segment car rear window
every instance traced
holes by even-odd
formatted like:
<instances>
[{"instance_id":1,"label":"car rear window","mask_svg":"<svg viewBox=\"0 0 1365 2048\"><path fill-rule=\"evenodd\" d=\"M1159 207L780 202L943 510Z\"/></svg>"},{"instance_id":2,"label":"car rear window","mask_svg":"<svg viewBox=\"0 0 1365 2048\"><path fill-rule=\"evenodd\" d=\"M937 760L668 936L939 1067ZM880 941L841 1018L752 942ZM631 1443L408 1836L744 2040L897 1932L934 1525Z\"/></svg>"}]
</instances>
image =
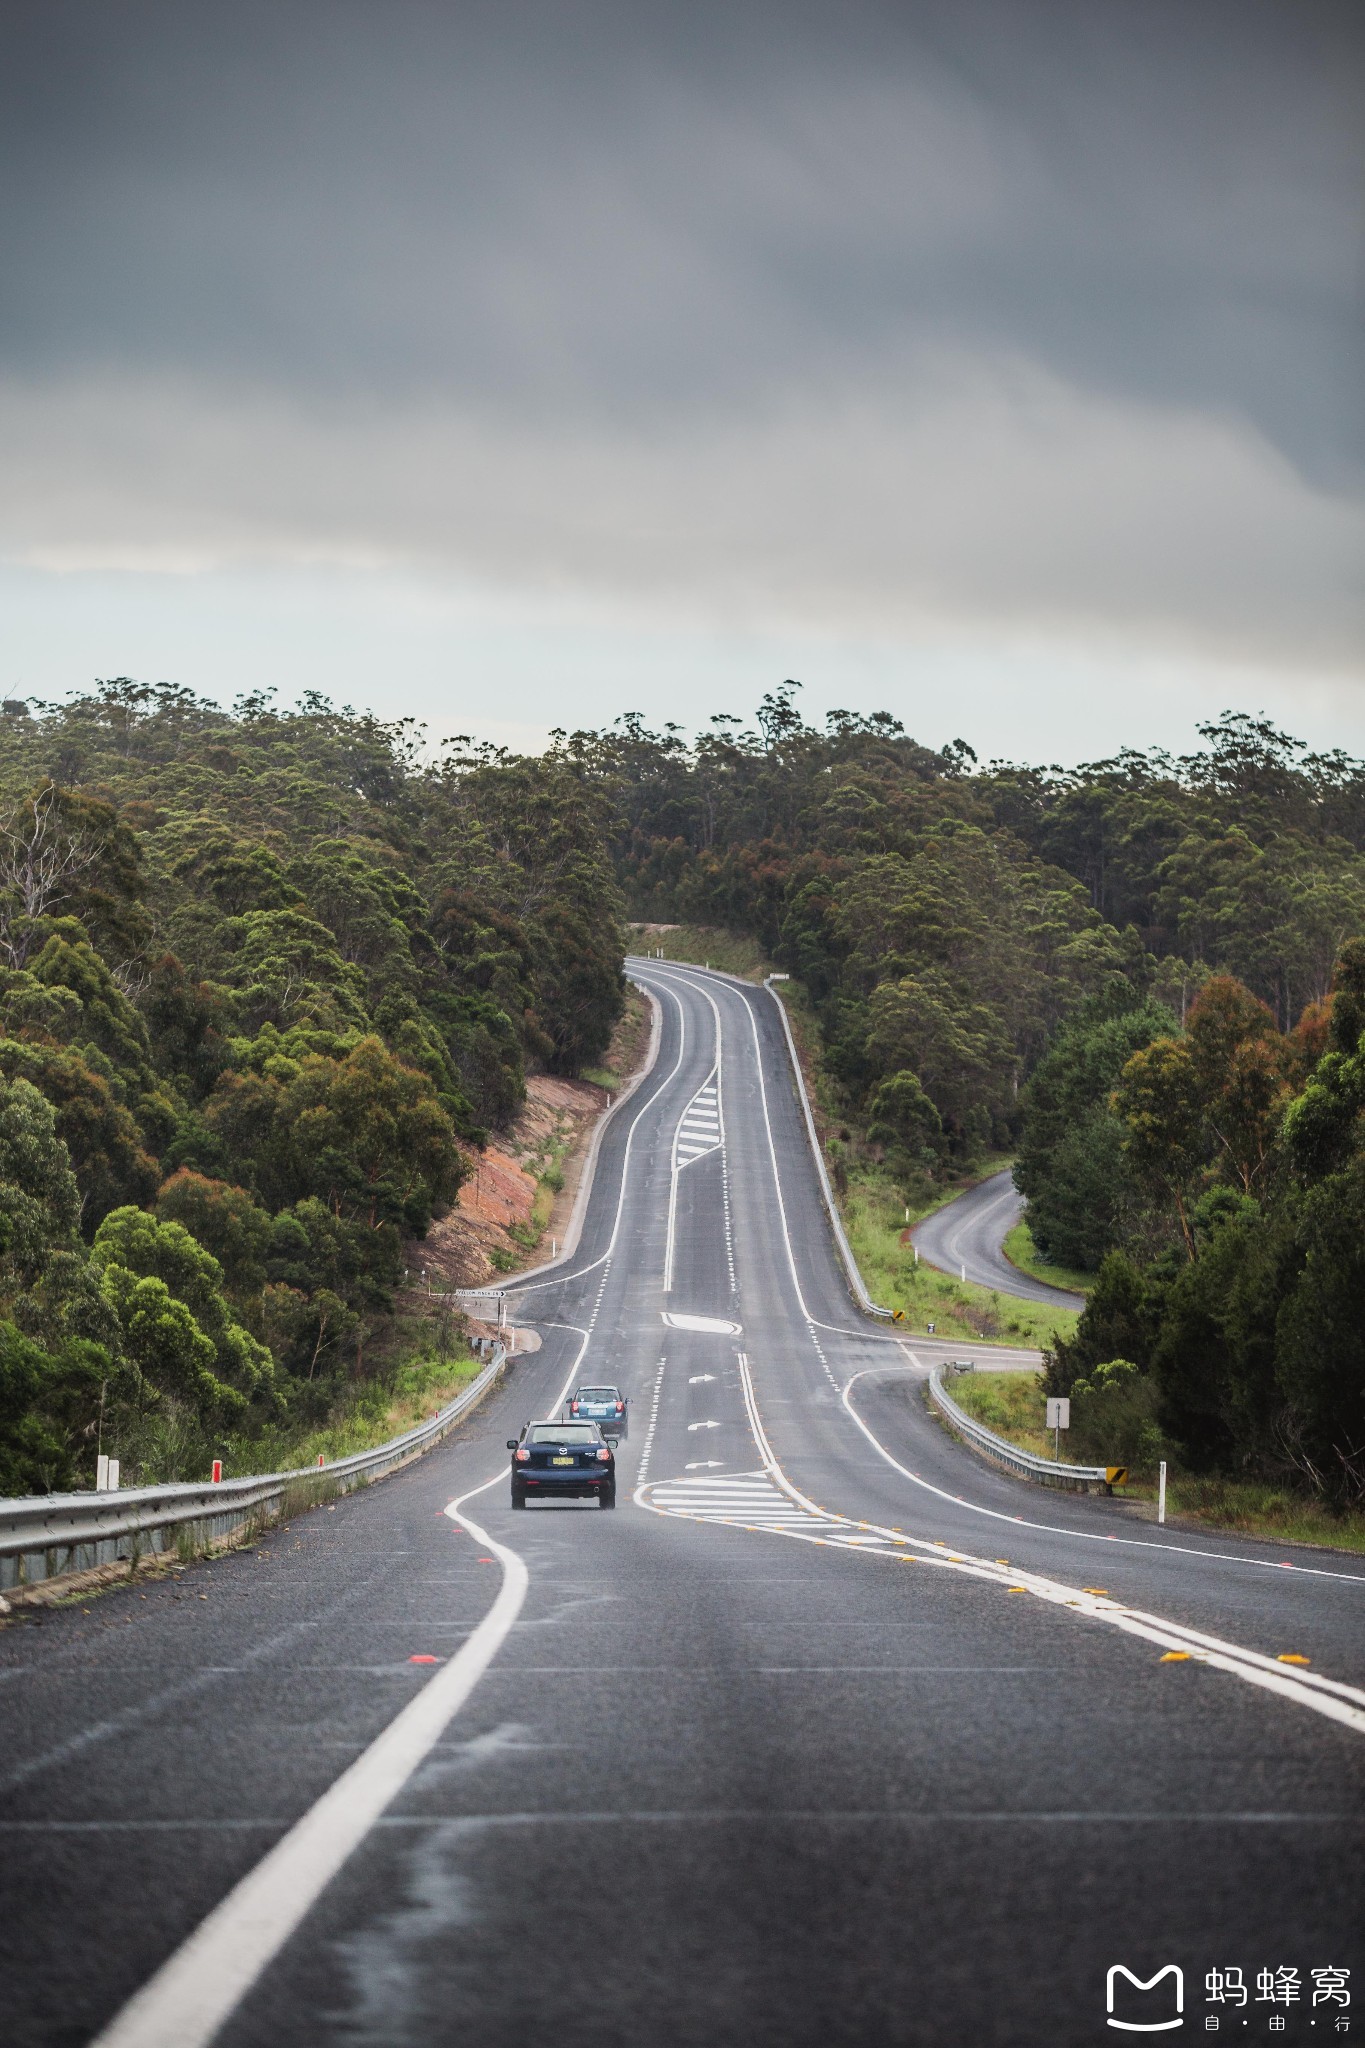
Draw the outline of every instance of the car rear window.
<instances>
[{"instance_id":1,"label":"car rear window","mask_svg":"<svg viewBox=\"0 0 1365 2048\"><path fill-rule=\"evenodd\" d=\"M578 1399L594 1402L613 1403L619 1398L618 1391L613 1387L584 1387L579 1389Z\"/></svg>"},{"instance_id":2,"label":"car rear window","mask_svg":"<svg viewBox=\"0 0 1365 2048\"><path fill-rule=\"evenodd\" d=\"M595 1424L555 1423L533 1424L527 1431L528 1441L539 1443L591 1444L600 1441Z\"/></svg>"}]
</instances>

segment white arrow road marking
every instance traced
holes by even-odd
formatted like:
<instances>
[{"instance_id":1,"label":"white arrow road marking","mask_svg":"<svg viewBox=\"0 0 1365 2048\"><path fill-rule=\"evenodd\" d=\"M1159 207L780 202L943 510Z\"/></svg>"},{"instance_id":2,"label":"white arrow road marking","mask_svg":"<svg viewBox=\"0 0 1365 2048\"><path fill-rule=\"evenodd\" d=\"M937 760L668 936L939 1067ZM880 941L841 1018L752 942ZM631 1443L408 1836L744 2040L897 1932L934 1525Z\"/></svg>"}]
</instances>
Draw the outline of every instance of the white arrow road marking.
<instances>
[{"instance_id":1,"label":"white arrow road marking","mask_svg":"<svg viewBox=\"0 0 1365 2048\"><path fill-rule=\"evenodd\" d=\"M724 1461L712 1460L693 1461L686 1465L685 1470L692 1471L706 1469L722 1469Z\"/></svg>"},{"instance_id":2,"label":"white arrow road marking","mask_svg":"<svg viewBox=\"0 0 1365 2048\"><path fill-rule=\"evenodd\" d=\"M714 1382L715 1375L708 1373L703 1373L689 1377L688 1384L691 1385Z\"/></svg>"},{"instance_id":3,"label":"white arrow road marking","mask_svg":"<svg viewBox=\"0 0 1365 2048\"><path fill-rule=\"evenodd\" d=\"M687 1426L689 1433L707 1429L713 1429L722 1425L716 1420L706 1420L693 1423Z\"/></svg>"}]
</instances>

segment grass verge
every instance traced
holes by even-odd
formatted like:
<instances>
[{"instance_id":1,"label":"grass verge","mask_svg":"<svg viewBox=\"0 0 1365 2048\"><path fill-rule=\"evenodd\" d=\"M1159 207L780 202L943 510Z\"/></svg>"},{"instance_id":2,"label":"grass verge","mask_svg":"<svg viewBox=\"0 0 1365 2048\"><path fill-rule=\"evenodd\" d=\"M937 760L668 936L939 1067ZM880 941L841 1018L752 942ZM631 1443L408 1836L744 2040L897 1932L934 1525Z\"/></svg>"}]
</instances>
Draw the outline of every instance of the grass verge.
<instances>
[{"instance_id":1,"label":"grass verge","mask_svg":"<svg viewBox=\"0 0 1365 2048\"><path fill-rule=\"evenodd\" d=\"M1040 1253L1035 1244L1027 1221L1021 1221L1004 1237L1003 1248L1006 1258L1022 1272L1047 1284L1085 1294L1094 1283L1095 1274L1050 1263Z\"/></svg>"},{"instance_id":2,"label":"grass verge","mask_svg":"<svg viewBox=\"0 0 1365 2048\"><path fill-rule=\"evenodd\" d=\"M648 1002L634 985L627 988L625 1008L616 1028L602 1065L583 1068L581 1078L607 1090L615 1096L638 1069L644 1057L650 1030L651 1014Z\"/></svg>"},{"instance_id":3,"label":"grass verge","mask_svg":"<svg viewBox=\"0 0 1365 2048\"><path fill-rule=\"evenodd\" d=\"M840 1204L850 1245L873 1299L884 1306L905 1311L909 1333L935 1336L1039 1349L1048 1348L1059 1334L1068 1335L1076 1328L1077 1312L1035 1303L959 1280L924 1263L916 1264L913 1246L907 1242L909 1227L1008 1161L987 1160L959 1183L936 1188L924 1202L909 1205L909 1225L903 1195L889 1175L869 1159L849 1163Z\"/></svg>"},{"instance_id":4,"label":"grass verge","mask_svg":"<svg viewBox=\"0 0 1365 2048\"><path fill-rule=\"evenodd\" d=\"M312 1427L269 1429L249 1437L229 1438L223 1446L224 1472L231 1477L311 1466L320 1455L330 1461L381 1445L437 1413L477 1376L484 1362L473 1357L461 1338L443 1352L434 1347L438 1341L431 1317L402 1315L397 1318L396 1342L408 1346L410 1356L374 1380L357 1385L340 1396L328 1418Z\"/></svg>"},{"instance_id":5,"label":"grass verge","mask_svg":"<svg viewBox=\"0 0 1365 2048\"><path fill-rule=\"evenodd\" d=\"M750 936L715 927L687 925L654 925L645 923L628 926L632 944L645 954L656 946L662 948L665 959L712 968L759 983L773 968L758 942Z\"/></svg>"},{"instance_id":6,"label":"grass verge","mask_svg":"<svg viewBox=\"0 0 1365 2048\"><path fill-rule=\"evenodd\" d=\"M1008 1155L988 1155L948 1182L924 1183L920 1197L907 1206L904 1193L869 1149L860 1129L849 1119L821 1062L819 1026L801 983L789 980L778 987L790 1020L819 1135L849 1241L873 1300L906 1313L908 1334L928 1334L932 1322L936 1336L1040 1349L1075 1329L1076 1312L1036 1304L955 1279L915 1260L907 1228L1011 1161ZM706 926L632 926L641 948L659 944L668 958L718 968L759 983L773 966L752 937Z\"/></svg>"},{"instance_id":7,"label":"grass verge","mask_svg":"<svg viewBox=\"0 0 1365 2048\"><path fill-rule=\"evenodd\" d=\"M1328 1508L1285 1487L1269 1483L1201 1477L1168 1467L1167 1515L1194 1524L1291 1544L1306 1544L1365 1554L1365 1513L1333 1514ZM1053 1438L1045 1426L1045 1398L1038 1374L1014 1372L994 1373L977 1371L954 1378L948 1390L960 1407L986 1427L1037 1456L1055 1456ZM1156 1503L1155 1474L1138 1474L1122 1490L1124 1499ZM1062 1458L1066 1461L1066 1438L1062 1437Z\"/></svg>"}]
</instances>

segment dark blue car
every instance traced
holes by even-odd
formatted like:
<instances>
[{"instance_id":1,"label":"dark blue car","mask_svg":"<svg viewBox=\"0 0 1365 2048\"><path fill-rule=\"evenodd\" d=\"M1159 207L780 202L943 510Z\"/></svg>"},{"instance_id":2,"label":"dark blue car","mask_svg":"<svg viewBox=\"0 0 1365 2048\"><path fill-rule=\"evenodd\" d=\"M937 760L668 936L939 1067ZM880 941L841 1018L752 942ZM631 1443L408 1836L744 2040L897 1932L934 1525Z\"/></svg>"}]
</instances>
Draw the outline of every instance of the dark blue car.
<instances>
[{"instance_id":1,"label":"dark blue car","mask_svg":"<svg viewBox=\"0 0 1365 2048\"><path fill-rule=\"evenodd\" d=\"M614 1453L595 1422L563 1420L528 1423L519 1438L508 1440L507 1447L511 1453L511 1506L522 1510L530 1498L596 1497L599 1507L611 1509L617 1504Z\"/></svg>"}]
</instances>

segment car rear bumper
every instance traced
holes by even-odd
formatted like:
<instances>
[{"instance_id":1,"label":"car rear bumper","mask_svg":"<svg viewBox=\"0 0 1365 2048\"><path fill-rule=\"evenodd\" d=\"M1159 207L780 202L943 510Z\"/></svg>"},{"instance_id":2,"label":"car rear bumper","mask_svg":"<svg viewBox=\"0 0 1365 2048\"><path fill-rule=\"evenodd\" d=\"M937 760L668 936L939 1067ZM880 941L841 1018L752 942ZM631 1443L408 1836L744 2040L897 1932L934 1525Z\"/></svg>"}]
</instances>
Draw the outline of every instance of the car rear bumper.
<instances>
[{"instance_id":1,"label":"car rear bumper","mask_svg":"<svg viewBox=\"0 0 1365 2048\"><path fill-rule=\"evenodd\" d=\"M557 1496L594 1496L614 1486L614 1474L604 1472L601 1476L573 1474L562 1477L552 1474L532 1475L525 1478L518 1477L512 1481L513 1489L524 1493L527 1498Z\"/></svg>"}]
</instances>

